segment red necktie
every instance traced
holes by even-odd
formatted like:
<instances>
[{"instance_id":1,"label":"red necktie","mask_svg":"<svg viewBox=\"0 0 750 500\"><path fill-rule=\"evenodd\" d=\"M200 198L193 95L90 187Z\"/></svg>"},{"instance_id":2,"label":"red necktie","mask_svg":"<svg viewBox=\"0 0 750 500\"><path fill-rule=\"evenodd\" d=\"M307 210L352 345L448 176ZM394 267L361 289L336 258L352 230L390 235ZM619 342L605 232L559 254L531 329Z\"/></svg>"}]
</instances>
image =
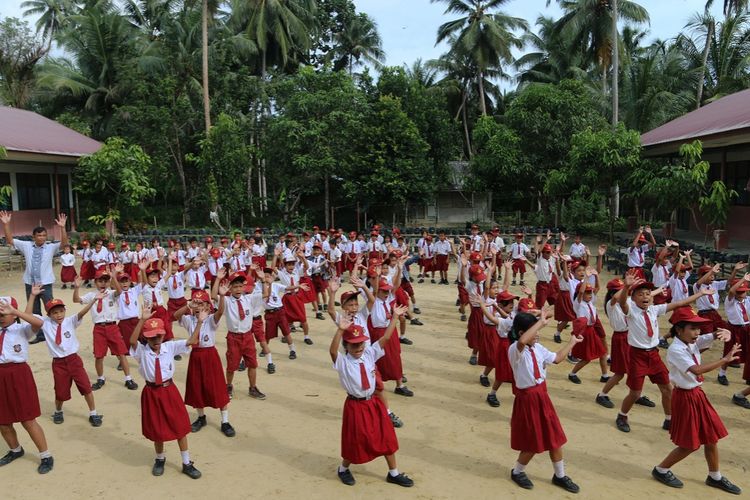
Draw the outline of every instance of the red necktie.
<instances>
[{"instance_id":1,"label":"red necktie","mask_svg":"<svg viewBox=\"0 0 750 500\"><path fill-rule=\"evenodd\" d=\"M62 339L62 325L58 323L56 331L55 342L58 346L61 345Z\"/></svg>"},{"instance_id":2,"label":"red necktie","mask_svg":"<svg viewBox=\"0 0 750 500\"><path fill-rule=\"evenodd\" d=\"M364 362L360 363L361 386L363 391L366 391L370 389L370 385L369 381Z\"/></svg>"},{"instance_id":3,"label":"red necktie","mask_svg":"<svg viewBox=\"0 0 750 500\"><path fill-rule=\"evenodd\" d=\"M688 348L692 357L692 358L697 366L701 365L700 364L697 359L697 358L693 352ZM696 376L696 380L699 382L703 382L704 380L704 376L701 374L697 375Z\"/></svg>"},{"instance_id":4,"label":"red necktie","mask_svg":"<svg viewBox=\"0 0 750 500\"><path fill-rule=\"evenodd\" d=\"M688 291L687 288L685 280L680 280L681 286L682 284L682 289L683 293L687 294Z\"/></svg>"},{"instance_id":5,"label":"red necktie","mask_svg":"<svg viewBox=\"0 0 750 500\"><path fill-rule=\"evenodd\" d=\"M3 349L4 338L7 331L7 328L3 328L0 332L0 355L2 355Z\"/></svg>"},{"instance_id":6,"label":"red necktie","mask_svg":"<svg viewBox=\"0 0 750 500\"><path fill-rule=\"evenodd\" d=\"M163 383L162 375L161 370L160 359L157 355L155 362L155 364L154 371L155 369L154 378L154 383L157 385L162 385Z\"/></svg>"},{"instance_id":7,"label":"red necktie","mask_svg":"<svg viewBox=\"0 0 750 500\"><path fill-rule=\"evenodd\" d=\"M174 276L173 279L172 289L175 290L176 290L178 285L177 282L176 276Z\"/></svg>"},{"instance_id":8,"label":"red necktie","mask_svg":"<svg viewBox=\"0 0 750 500\"><path fill-rule=\"evenodd\" d=\"M739 302L739 305L742 312L743 321L746 323L750 322L749 321L747 311L745 306L744 301L743 302Z\"/></svg>"},{"instance_id":9,"label":"red necktie","mask_svg":"<svg viewBox=\"0 0 750 500\"><path fill-rule=\"evenodd\" d=\"M648 337L653 337L654 333L652 324L650 318L647 311L644 311L643 314L647 330Z\"/></svg>"},{"instance_id":10,"label":"red necktie","mask_svg":"<svg viewBox=\"0 0 750 500\"><path fill-rule=\"evenodd\" d=\"M639 254L639 261L642 265L644 261L643 253L642 249L639 248L638 250Z\"/></svg>"},{"instance_id":11,"label":"red necktie","mask_svg":"<svg viewBox=\"0 0 750 500\"><path fill-rule=\"evenodd\" d=\"M715 302L713 294L707 296L708 299L710 304L714 304Z\"/></svg>"},{"instance_id":12,"label":"red necktie","mask_svg":"<svg viewBox=\"0 0 750 500\"><path fill-rule=\"evenodd\" d=\"M245 318L245 312L240 299L237 299L236 303L237 305L239 317L240 321L243 321Z\"/></svg>"},{"instance_id":13,"label":"red necktie","mask_svg":"<svg viewBox=\"0 0 750 500\"><path fill-rule=\"evenodd\" d=\"M588 309L589 309L591 324L594 324L596 320L596 315L590 303L587 303Z\"/></svg>"},{"instance_id":14,"label":"red necktie","mask_svg":"<svg viewBox=\"0 0 750 500\"><path fill-rule=\"evenodd\" d=\"M103 308L103 299L98 299L97 304L97 312L100 313L102 312Z\"/></svg>"},{"instance_id":15,"label":"red necktie","mask_svg":"<svg viewBox=\"0 0 750 500\"><path fill-rule=\"evenodd\" d=\"M548 260L548 266L550 275L551 274L553 273L553 268L551 264L551 261Z\"/></svg>"},{"instance_id":16,"label":"red necktie","mask_svg":"<svg viewBox=\"0 0 750 500\"><path fill-rule=\"evenodd\" d=\"M531 354L533 366L533 374L535 381L538 379L542 378L541 375L536 356L534 350L531 346L529 349Z\"/></svg>"},{"instance_id":17,"label":"red necktie","mask_svg":"<svg viewBox=\"0 0 750 500\"><path fill-rule=\"evenodd\" d=\"M126 306L130 306L129 293L127 290L125 293L125 302Z\"/></svg>"},{"instance_id":18,"label":"red necktie","mask_svg":"<svg viewBox=\"0 0 750 500\"><path fill-rule=\"evenodd\" d=\"M157 297L154 291L152 291L152 309L155 309L157 306L158 308L158 302Z\"/></svg>"},{"instance_id":19,"label":"red necktie","mask_svg":"<svg viewBox=\"0 0 750 500\"><path fill-rule=\"evenodd\" d=\"M294 277L292 276L290 276L290 282L292 287L295 286L294 279Z\"/></svg>"},{"instance_id":20,"label":"red necktie","mask_svg":"<svg viewBox=\"0 0 750 500\"><path fill-rule=\"evenodd\" d=\"M667 280L669 279L669 274L666 265L662 265L661 268L662 266L664 277L664 279Z\"/></svg>"},{"instance_id":21,"label":"red necktie","mask_svg":"<svg viewBox=\"0 0 750 500\"><path fill-rule=\"evenodd\" d=\"M390 320L392 316L391 313L390 309L388 306L385 302L383 302L384 312L385 310L385 315L387 320Z\"/></svg>"},{"instance_id":22,"label":"red necktie","mask_svg":"<svg viewBox=\"0 0 750 500\"><path fill-rule=\"evenodd\" d=\"M199 289L201 288L199 284L199 277L197 272L194 273L195 279L195 283L194 287L195 289Z\"/></svg>"}]
</instances>

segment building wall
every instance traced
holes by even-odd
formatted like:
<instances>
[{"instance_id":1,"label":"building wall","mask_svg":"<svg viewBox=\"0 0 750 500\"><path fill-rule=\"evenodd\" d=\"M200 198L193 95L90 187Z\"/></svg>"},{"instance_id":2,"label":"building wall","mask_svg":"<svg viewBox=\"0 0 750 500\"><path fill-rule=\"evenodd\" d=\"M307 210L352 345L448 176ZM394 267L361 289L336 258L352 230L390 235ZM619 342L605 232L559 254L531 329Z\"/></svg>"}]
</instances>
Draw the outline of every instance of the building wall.
<instances>
[{"instance_id":1,"label":"building wall","mask_svg":"<svg viewBox=\"0 0 750 500\"><path fill-rule=\"evenodd\" d=\"M453 191L439 192L434 202L413 207L410 211L410 224L437 226L458 225L463 225L467 222L487 222L491 220L490 198L488 193L476 193Z\"/></svg>"}]
</instances>

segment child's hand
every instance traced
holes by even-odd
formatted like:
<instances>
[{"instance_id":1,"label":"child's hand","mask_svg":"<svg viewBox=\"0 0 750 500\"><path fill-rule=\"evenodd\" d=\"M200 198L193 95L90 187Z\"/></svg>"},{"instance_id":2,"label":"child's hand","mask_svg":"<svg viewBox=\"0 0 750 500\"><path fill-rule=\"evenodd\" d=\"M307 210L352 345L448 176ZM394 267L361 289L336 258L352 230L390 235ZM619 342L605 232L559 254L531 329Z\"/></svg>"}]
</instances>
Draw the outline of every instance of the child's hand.
<instances>
[{"instance_id":1,"label":"child's hand","mask_svg":"<svg viewBox=\"0 0 750 500\"><path fill-rule=\"evenodd\" d=\"M200 322L204 322L208 319L209 315L209 311L204 309L198 313L197 317Z\"/></svg>"},{"instance_id":2,"label":"child's hand","mask_svg":"<svg viewBox=\"0 0 750 500\"><path fill-rule=\"evenodd\" d=\"M33 284L31 288L31 295L35 296L35 297L41 294L43 290L43 286L40 284Z\"/></svg>"},{"instance_id":3,"label":"child's hand","mask_svg":"<svg viewBox=\"0 0 750 500\"><path fill-rule=\"evenodd\" d=\"M338 327L342 330L346 330L353 324L353 320L351 316L347 314L346 315L342 315L339 320Z\"/></svg>"},{"instance_id":4,"label":"child's hand","mask_svg":"<svg viewBox=\"0 0 750 500\"><path fill-rule=\"evenodd\" d=\"M108 294L106 291L101 291L97 293L95 297L95 300L102 300L106 298Z\"/></svg>"},{"instance_id":5,"label":"child's hand","mask_svg":"<svg viewBox=\"0 0 750 500\"><path fill-rule=\"evenodd\" d=\"M512 271L513 264L513 260L509 258L503 262L503 266L506 271L508 272Z\"/></svg>"},{"instance_id":6,"label":"child's hand","mask_svg":"<svg viewBox=\"0 0 750 500\"><path fill-rule=\"evenodd\" d=\"M607 245L603 244L598 246L598 254L599 256L603 256L606 255L607 247Z\"/></svg>"},{"instance_id":7,"label":"child's hand","mask_svg":"<svg viewBox=\"0 0 750 500\"><path fill-rule=\"evenodd\" d=\"M579 335L571 335L570 344L572 346L573 346L582 342L583 342L584 338L583 336Z\"/></svg>"},{"instance_id":8,"label":"child's hand","mask_svg":"<svg viewBox=\"0 0 750 500\"><path fill-rule=\"evenodd\" d=\"M401 317L408 311L408 307L407 306L399 305L394 308L393 311L396 317Z\"/></svg>"},{"instance_id":9,"label":"child's hand","mask_svg":"<svg viewBox=\"0 0 750 500\"><path fill-rule=\"evenodd\" d=\"M116 265L114 270L116 275L123 273L124 269L124 268L123 264L120 263L116 264Z\"/></svg>"},{"instance_id":10,"label":"child's hand","mask_svg":"<svg viewBox=\"0 0 750 500\"><path fill-rule=\"evenodd\" d=\"M5 211L0 211L0 221L4 224L9 224L11 221L12 215L11 217L11 212Z\"/></svg>"},{"instance_id":11,"label":"child's hand","mask_svg":"<svg viewBox=\"0 0 750 500\"><path fill-rule=\"evenodd\" d=\"M748 264L745 262L739 262L735 264L734 269L737 270L741 270L746 268Z\"/></svg>"},{"instance_id":12,"label":"child's hand","mask_svg":"<svg viewBox=\"0 0 750 500\"><path fill-rule=\"evenodd\" d=\"M705 288L707 289L702 289L700 292L700 294L704 296L713 295L715 292L716 291L712 288Z\"/></svg>"},{"instance_id":13,"label":"child's hand","mask_svg":"<svg viewBox=\"0 0 750 500\"><path fill-rule=\"evenodd\" d=\"M306 291L306 292L310 290L310 286L304 283L303 283L298 285L301 290Z\"/></svg>"},{"instance_id":14,"label":"child's hand","mask_svg":"<svg viewBox=\"0 0 750 500\"><path fill-rule=\"evenodd\" d=\"M220 285L218 291L220 296L221 295L226 295L229 291L230 288L228 283L224 282L223 281Z\"/></svg>"},{"instance_id":15,"label":"child's hand","mask_svg":"<svg viewBox=\"0 0 750 500\"><path fill-rule=\"evenodd\" d=\"M731 363L735 361L739 360L739 358L738 353L741 352L741 348L740 344L735 343L732 347L730 351L727 355L722 358L726 363Z\"/></svg>"},{"instance_id":16,"label":"child's hand","mask_svg":"<svg viewBox=\"0 0 750 500\"><path fill-rule=\"evenodd\" d=\"M333 293L334 293L339 290L341 284L340 282L340 278L337 277L330 280L329 279L328 286L329 290Z\"/></svg>"},{"instance_id":17,"label":"child's hand","mask_svg":"<svg viewBox=\"0 0 750 500\"><path fill-rule=\"evenodd\" d=\"M217 279L221 280L226 277L227 273L226 268L222 267L217 270Z\"/></svg>"},{"instance_id":18,"label":"child's hand","mask_svg":"<svg viewBox=\"0 0 750 500\"><path fill-rule=\"evenodd\" d=\"M522 293L529 297L531 297L532 293L532 290L527 286L525 285L521 287L521 289Z\"/></svg>"},{"instance_id":19,"label":"child's hand","mask_svg":"<svg viewBox=\"0 0 750 500\"><path fill-rule=\"evenodd\" d=\"M149 267L150 263L149 261L144 260L138 264L139 269L143 271L144 271Z\"/></svg>"},{"instance_id":20,"label":"child's hand","mask_svg":"<svg viewBox=\"0 0 750 500\"><path fill-rule=\"evenodd\" d=\"M14 314L14 309L9 302L7 302L4 300L0 300L0 314L5 315Z\"/></svg>"},{"instance_id":21,"label":"child's hand","mask_svg":"<svg viewBox=\"0 0 750 500\"><path fill-rule=\"evenodd\" d=\"M74 288L80 288L82 284L82 280L80 276L77 276L74 281Z\"/></svg>"},{"instance_id":22,"label":"child's hand","mask_svg":"<svg viewBox=\"0 0 750 500\"><path fill-rule=\"evenodd\" d=\"M727 342L731 340L731 332L726 329L720 328L716 330L715 334L717 339L723 341L723 342Z\"/></svg>"}]
</instances>

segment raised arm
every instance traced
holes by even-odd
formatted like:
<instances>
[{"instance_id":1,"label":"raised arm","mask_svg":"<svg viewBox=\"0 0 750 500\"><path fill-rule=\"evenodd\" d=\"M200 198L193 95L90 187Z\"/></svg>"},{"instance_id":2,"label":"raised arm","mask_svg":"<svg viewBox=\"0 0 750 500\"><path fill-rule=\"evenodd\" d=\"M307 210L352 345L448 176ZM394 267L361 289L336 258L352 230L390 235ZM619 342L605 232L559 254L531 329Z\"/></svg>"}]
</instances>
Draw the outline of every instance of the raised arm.
<instances>
[{"instance_id":1,"label":"raised arm","mask_svg":"<svg viewBox=\"0 0 750 500\"><path fill-rule=\"evenodd\" d=\"M10 247L14 247L14 241L12 231L10 224L12 219L11 212L4 211L0 211L0 221L3 225L6 242Z\"/></svg>"},{"instance_id":2,"label":"raised arm","mask_svg":"<svg viewBox=\"0 0 750 500\"><path fill-rule=\"evenodd\" d=\"M689 305L696 301L700 297L708 295L711 295L716 291L711 288L702 289L698 292L683 300L669 303L666 308L667 312L671 311L675 309Z\"/></svg>"},{"instance_id":3,"label":"raised arm","mask_svg":"<svg viewBox=\"0 0 750 500\"><path fill-rule=\"evenodd\" d=\"M30 324L33 332L35 333L39 331L43 324L43 320L31 313L19 310L15 308L8 302L0 302L0 314L7 315L13 315ZM33 298L30 298L30 302L33 302Z\"/></svg>"},{"instance_id":4,"label":"raised arm","mask_svg":"<svg viewBox=\"0 0 750 500\"><path fill-rule=\"evenodd\" d=\"M390 322L384 334L378 341L379 345L383 348L387 345L398 324L399 320L407 311L407 306L396 306L393 310L393 314Z\"/></svg>"},{"instance_id":5,"label":"raised arm","mask_svg":"<svg viewBox=\"0 0 750 500\"><path fill-rule=\"evenodd\" d=\"M66 227L67 219L67 215L64 213L60 213L57 219L55 219L55 224L60 227L61 236L60 241L60 247L66 246L69 242Z\"/></svg>"},{"instance_id":6,"label":"raised arm","mask_svg":"<svg viewBox=\"0 0 750 500\"><path fill-rule=\"evenodd\" d=\"M218 302L217 309L213 316L214 317L214 321L218 324L225 310L225 299L226 295L229 290L229 286L227 283L223 283L223 284L219 286L218 293Z\"/></svg>"}]
</instances>

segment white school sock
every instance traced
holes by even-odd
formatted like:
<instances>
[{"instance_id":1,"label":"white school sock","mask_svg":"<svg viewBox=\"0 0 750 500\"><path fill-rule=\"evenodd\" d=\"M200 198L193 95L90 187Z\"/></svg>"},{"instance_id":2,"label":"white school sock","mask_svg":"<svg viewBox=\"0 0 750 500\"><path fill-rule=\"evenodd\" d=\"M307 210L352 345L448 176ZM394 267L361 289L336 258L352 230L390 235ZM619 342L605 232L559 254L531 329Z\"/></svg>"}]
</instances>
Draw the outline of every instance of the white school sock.
<instances>
[{"instance_id":1,"label":"white school sock","mask_svg":"<svg viewBox=\"0 0 750 500\"><path fill-rule=\"evenodd\" d=\"M727 371L723 368L720 368L718 372L718 375L721 376L726 376Z\"/></svg>"},{"instance_id":2,"label":"white school sock","mask_svg":"<svg viewBox=\"0 0 750 500\"><path fill-rule=\"evenodd\" d=\"M564 462L565 461L561 460L557 462L553 462L554 473L557 478L561 478L565 477L565 473Z\"/></svg>"},{"instance_id":3,"label":"white school sock","mask_svg":"<svg viewBox=\"0 0 750 500\"><path fill-rule=\"evenodd\" d=\"M43 459L52 457L52 455L50 451L49 450L45 450L45 451L39 453L40 460L41 459Z\"/></svg>"},{"instance_id":4,"label":"white school sock","mask_svg":"<svg viewBox=\"0 0 750 500\"><path fill-rule=\"evenodd\" d=\"M665 474L671 470L668 468L662 468L657 466L655 469L658 473L663 474Z\"/></svg>"},{"instance_id":5,"label":"white school sock","mask_svg":"<svg viewBox=\"0 0 750 500\"><path fill-rule=\"evenodd\" d=\"M514 473L513 474L517 475L523 473L525 470L526 465L524 465L517 461L512 471Z\"/></svg>"},{"instance_id":6,"label":"white school sock","mask_svg":"<svg viewBox=\"0 0 750 500\"><path fill-rule=\"evenodd\" d=\"M671 415L665 415L665 420L670 421L671 421Z\"/></svg>"},{"instance_id":7,"label":"white school sock","mask_svg":"<svg viewBox=\"0 0 750 500\"><path fill-rule=\"evenodd\" d=\"M492 389L491 388L490 395L496 395L496 390Z\"/></svg>"},{"instance_id":8,"label":"white school sock","mask_svg":"<svg viewBox=\"0 0 750 500\"><path fill-rule=\"evenodd\" d=\"M392 414L392 412L390 408L387 408L387 413L388 415Z\"/></svg>"},{"instance_id":9,"label":"white school sock","mask_svg":"<svg viewBox=\"0 0 750 500\"><path fill-rule=\"evenodd\" d=\"M19 446L16 448L15 449L11 449L12 452L17 453L18 453L22 451L22 447L19 443Z\"/></svg>"},{"instance_id":10,"label":"white school sock","mask_svg":"<svg viewBox=\"0 0 750 500\"><path fill-rule=\"evenodd\" d=\"M97 410L95 409L90 411L89 410L89 415L92 416L96 416L97 414Z\"/></svg>"},{"instance_id":11,"label":"white school sock","mask_svg":"<svg viewBox=\"0 0 750 500\"><path fill-rule=\"evenodd\" d=\"M294 349L294 345L293 343L289 343L288 346L290 352L296 350Z\"/></svg>"},{"instance_id":12,"label":"white school sock","mask_svg":"<svg viewBox=\"0 0 750 500\"><path fill-rule=\"evenodd\" d=\"M272 359L272 355L269 351L269 353L267 353L265 357L266 357L268 365L273 363Z\"/></svg>"},{"instance_id":13,"label":"white school sock","mask_svg":"<svg viewBox=\"0 0 750 500\"><path fill-rule=\"evenodd\" d=\"M600 397L608 397L608 394L603 392L601 392L597 395Z\"/></svg>"},{"instance_id":14,"label":"white school sock","mask_svg":"<svg viewBox=\"0 0 750 500\"><path fill-rule=\"evenodd\" d=\"M228 417L229 413L228 410L221 410L221 422L224 423L228 423Z\"/></svg>"},{"instance_id":15,"label":"white school sock","mask_svg":"<svg viewBox=\"0 0 750 500\"><path fill-rule=\"evenodd\" d=\"M125 376L125 380L126 382L132 380L132 377L130 375L126 375L128 376Z\"/></svg>"},{"instance_id":16,"label":"white school sock","mask_svg":"<svg viewBox=\"0 0 750 500\"><path fill-rule=\"evenodd\" d=\"M348 467L344 467L343 465L339 465L338 468L338 472L341 473L342 473L348 470Z\"/></svg>"},{"instance_id":17,"label":"white school sock","mask_svg":"<svg viewBox=\"0 0 750 500\"><path fill-rule=\"evenodd\" d=\"M619 414L618 415L623 417L627 417L629 415L626 413L622 413L621 411L617 413Z\"/></svg>"},{"instance_id":18,"label":"white school sock","mask_svg":"<svg viewBox=\"0 0 750 500\"><path fill-rule=\"evenodd\" d=\"M718 481L722 479L722 474L718 471L709 471L708 474L713 480Z\"/></svg>"},{"instance_id":19,"label":"white school sock","mask_svg":"<svg viewBox=\"0 0 750 500\"><path fill-rule=\"evenodd\" d=\"M309 335L304 335L304 339L309 339L310 338Z\"/></svg>"},{"instance_id":20,"label":"white school sock","mask_svg":"<svg viewBox=\"0 0 750 500\"><path fill-rule=\"evenodd\" d=\"M179 452L181 453L182 461L184 465L189 465L190 463L190 455L188 450L187 450Z\"/></svg>"},{"instance_id":21,"label":"white school sock","mask_svg":"<svg viewBox=\"0 0 750 500\"><path fill-rule=\"evenodd\" d=\"M205 412L203 408L198 408L197 411L198 416L201 417L205 416Z\"/></svg>"},{"instance_id":22,"label":"white school sock","mask_svg":"<svg viewBox=\"0 0 750 500\"><path fill-rule=\"evenodd\" d=\"M165 460L166 457L164 453L163 452L161 453L157 453L156 455L156 459L161 460Z\"/></svg>"},{"instance_id":23,"label":"white school sock","mask_svg":"<svg viewBox=\"0 0 750 500\"><path fill-rule=\"evenodd\" d=\"M395 468L389 470L389 475L393 477L397 477L399 474L399 472L397 468Z\"/></svg>"},{"instance_id":24,"label":"white school sock","mask_svg":"<svg viewBox=\"0 0 750 500\"><path fill-rule=\"evenodd\" d=\"M105 381L103 380L105 380L105 376L103 375L99 376L98 375L97 380Z\"/></svg>"}]
</instances>

